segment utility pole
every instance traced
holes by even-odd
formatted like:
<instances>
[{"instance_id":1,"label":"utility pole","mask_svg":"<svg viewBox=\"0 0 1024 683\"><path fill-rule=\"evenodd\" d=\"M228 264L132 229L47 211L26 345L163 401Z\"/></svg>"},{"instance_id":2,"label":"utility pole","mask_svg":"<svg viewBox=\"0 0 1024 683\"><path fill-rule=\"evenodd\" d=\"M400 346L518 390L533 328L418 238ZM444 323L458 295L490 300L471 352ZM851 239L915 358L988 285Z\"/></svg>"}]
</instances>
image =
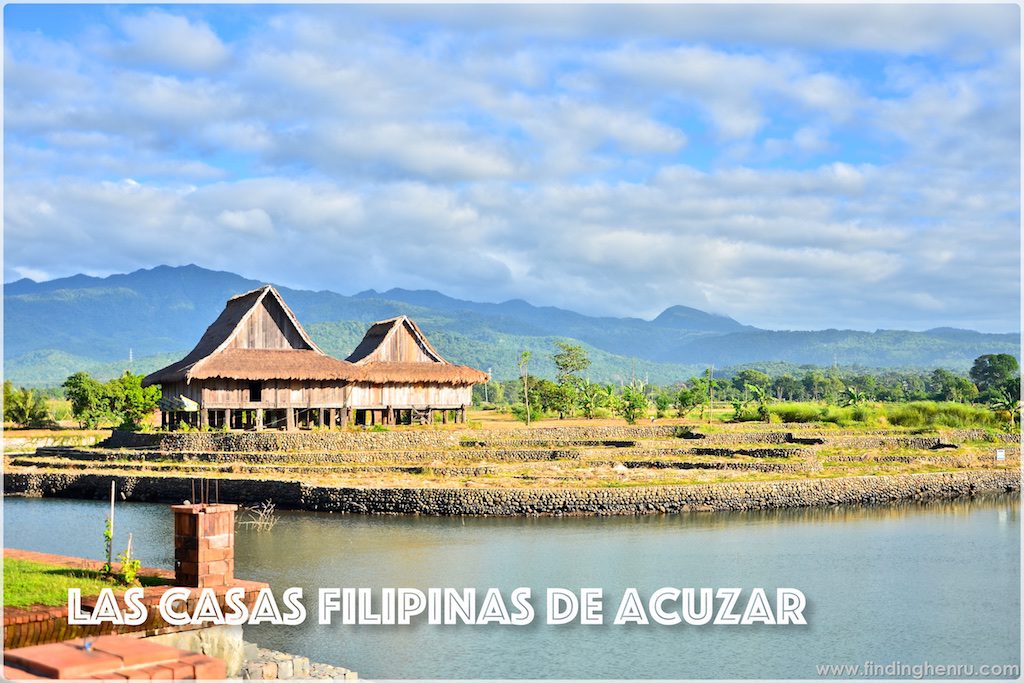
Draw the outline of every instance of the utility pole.
<instances>
[{"instance_id":1,"label":"utility pole","mask_svg":"<svg viewBox=\"0 0 1024 683\"><path fill-rule=\"evenodd\" d=\"M713 378L714 366L712 363L708 371L708 393L709 399L708 403L709 407L708 418L708 424L710 424L712 420L713 412Z\"/></svg>"},{"instance_id":2,"label":"utility pole","mask_svg":"<svg viewBox=\"0 0 1024 683\"><path fill-rule=\"evenodd\" d=\"M519 364L523 380L526 422L526 426L529 427L530 423L530 408L528 390L528 364L531 354L528 350L521 353Z\"/></svg>"}]
</instances>

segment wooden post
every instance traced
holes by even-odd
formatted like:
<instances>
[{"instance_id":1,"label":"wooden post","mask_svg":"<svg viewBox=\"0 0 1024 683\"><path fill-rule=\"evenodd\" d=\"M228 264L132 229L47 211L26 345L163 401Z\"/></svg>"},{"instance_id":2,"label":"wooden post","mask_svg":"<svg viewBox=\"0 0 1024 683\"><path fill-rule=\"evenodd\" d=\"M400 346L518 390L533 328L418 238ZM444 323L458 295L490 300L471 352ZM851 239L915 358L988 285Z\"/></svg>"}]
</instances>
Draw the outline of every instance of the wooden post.
<instances>
[{"instance_id":1,"label":"wooden post","mask_svg":"<svg viewBox=\"0 0 1024 683\"><path fill-rule=\"evenodd\" d=\"M262 408L258 408L255 410L256 416L255 427L256 431L262 431L264 428L264 412Z\"/></svg>"},{"instance_id":2,"label":"wooden post","mask_svg":"<svg viewBox=\"0 0 1024 683\"><path fill-rule=\"evenodd\" d=\"M113 478L111 481L110 502L110 544L108 548L107 559L107 563L108 567L112 567L114 536L114 516L115 490L116 482Z\"/></svg>"},{"instance_id":3,"label":"wooden post","mask_svg":"<svg viewBox=\"0 0 1024 683\"><path fill-rule=\"evenodd\" d=\"M291 407L288 407L285 409L286 413L286 431L295 431L295 409Z\"/></svg>"},{"instance_id":4,"label":"wooden post","mask_svg":"<svg viewBox=\"0 0 1024 683\"><path fill-rule=\"evenodd\" d=\"M198 425L197 425L200 429L206 425L207 421L206 410L201 405L198 410Z\"/></svg>"},{"instance_id":5,"label":"wooden post","mask_svg":"<svg viewBox=\"0 0 1024 683\"><path fill-rule=\"evenodd\" d=\"M448 422L448 415L449 411L450 410L446 409L442 411L442 424L447 424Z\"/></svg>"}]
</instances>

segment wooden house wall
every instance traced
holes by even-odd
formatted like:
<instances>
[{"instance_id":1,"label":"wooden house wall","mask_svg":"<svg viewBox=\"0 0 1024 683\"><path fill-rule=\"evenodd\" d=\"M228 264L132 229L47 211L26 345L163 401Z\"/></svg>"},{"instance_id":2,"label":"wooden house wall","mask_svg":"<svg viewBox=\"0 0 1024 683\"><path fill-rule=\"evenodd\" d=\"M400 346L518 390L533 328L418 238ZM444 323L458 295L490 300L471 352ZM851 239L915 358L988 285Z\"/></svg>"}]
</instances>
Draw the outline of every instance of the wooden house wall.
<instances>
[{"instance_id":1,"label":"wooden house wall","mask_svg":"<svg viewBox=\"0 0 1024 683\"><path fill-rule=\"evenodd\" d=\"M394 383L380 384L359 383L352 385L348 406L353 409L393 407L391 408L458 407L471 404L472 386L454 386L446 384L411 383Z\"/></svg>"},{"instance_id":2,"label":"wooden house wall","mask_svg":"<svg viewBox=\"0 0 1024 683\"><path fill-rule=\"evenodd\" d=\"M379 345L367 359L373 361L408 362L438 362L431 357L405 324L401 324L384 342Z\"/></svg>"},{"instance_id":3,"label":"wooden house wall","mask_svg":"<svg viewBox=\"0 0 1024 683\"><path fill-rule=\"evenodd\" d=\"M246 319L229 344L229 348L262 349L286 349L290 348L303 349L309 348L276 299L268 296L264 298L259 307Z\"/></svg>"},{"instance_id":4,"label":"wooden house wall","mask_svg":"<svg viewBox=\"0 0 1024 683\"><path fill-rule=\"evenodd\" d=\"M164 397L184 396L199 403L206 409L233 408L285 408L348 407L356 409L394 407L392 408L457 407L472 404L472 387L424 383L350 384L328 381L284 380L266 380L262 382L261 399L258 403L250 400L248 381L221 379L212 379L163 385Z\"/></svg>"},{"instance_id":5,"label":"wooden house wall","mask_svg":"<svg viewBox=\"0 0 1024 683\"><path fill-rule=\"evenodd\" d=\"M203 398L202 393L202 388L196 383L175 382L161 385L162 396L166 398L172 398L182 396L197 402L201 403Z\"/></svg>"},{"instance_id":6,"label":"wooden house wall","mask_svg":"<svg viewBox=\"0 0 1024 683\"><path fill-rule=\"evenodd\" d=\"M299 408L332 407L342 407L347 404L349 396L349 388L345 383L333 381L293 380L266 380L262 381L261 400L257 402L250 401L249 382L223 379L195 381L193 384L202 384L202 403L205 408L278 408L295 407Z\"/></svg>"}]
</instances>

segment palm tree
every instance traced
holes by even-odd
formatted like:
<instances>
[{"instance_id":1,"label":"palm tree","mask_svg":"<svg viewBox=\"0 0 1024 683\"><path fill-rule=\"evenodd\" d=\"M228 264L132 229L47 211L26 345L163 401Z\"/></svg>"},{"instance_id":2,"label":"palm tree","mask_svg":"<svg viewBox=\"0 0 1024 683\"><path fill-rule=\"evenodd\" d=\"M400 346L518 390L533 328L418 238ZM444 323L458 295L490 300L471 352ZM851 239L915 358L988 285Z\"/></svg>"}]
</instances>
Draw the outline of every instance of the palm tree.
<instances>
[{"instance_id":1,"label":"palm tree","mask_svg":"<svg viewBox=\"0 0 1024 683\"><path fill-rule=\"evenodd\" d=\"M1004 388L1000 390L995 398L990 402L989 407L995 411L1008 413L1010 425L1010 431L1014 431L1018 419L1021 411L1021 404L1019 396L1015 396L1012 392Z\"/></svg>"},{"instance_id":2,"label":"palm tree","mask_svg":"<svg viewBox=\"0 0 1024 683\"><path fill-rule=\"evenodd\" d=\"M840 401L840 405L844 407L858 406L866 402L868 398L866 392L857 389L857 388L850 386L846 386L844 394Z\"/></svg>"},{"instance_id":3,"label":"palm tree","mask_svg":"<svg viewBox=\"0 0 1024 683\"><path fill-rule=\"evenodd\" d=\"M745 388L751 395L751 401L757 403L757 413L759 418L765 422L769 422L769 413L767 405L772 399L766 387L752 384L745 384Z\"/></svg>"},{"instance_id":4,"label":"palm tree","mask_svg":"<svg viewBox=\"0 0 1024 683\"><path fill-rule=\"evenodd\" d=\"M592 420L595 416L597 409L601 407L603 403L603 392L600 385L591 383L589 380L584 380L578 399L582 411L585 417Z\"/></svg>"}]
</instances>

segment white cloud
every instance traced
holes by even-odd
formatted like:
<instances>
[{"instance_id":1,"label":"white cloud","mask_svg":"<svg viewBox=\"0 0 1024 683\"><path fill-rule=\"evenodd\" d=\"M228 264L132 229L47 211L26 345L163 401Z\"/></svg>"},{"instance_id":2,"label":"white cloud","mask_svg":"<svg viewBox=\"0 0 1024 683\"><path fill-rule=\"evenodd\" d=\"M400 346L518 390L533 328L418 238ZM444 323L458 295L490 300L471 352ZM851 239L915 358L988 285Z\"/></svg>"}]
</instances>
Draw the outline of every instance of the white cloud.
<instances>
[{"instance_id":1,"label":"white cloud","mask_svg":"<svg viewBox=\"0 0 1024 683\"><path fill-rule=\"evenodd\" d=\"M224 64L230 56L229 50L215 33L206 23L199 21L193 22L186 17L159 10L150 10L141 14L124 16L121 20L121 29L129 41L121 50L122 56L134 62L174 67L192 71L206 70L216 68Z\"/></svg>"},{"instance_id":2,"label":"white cloud","mask_svg":"<svg viewBox=\"0 0 1024 683\"><path fill-rule=\"evenodd\" d=\"M272 221L266 211L259 209L251 209L247 210L223 211L217 216L217 223L231 230L248 235L262 237L272 237L274 230Z\"/></svg>"},{"instance_id":3,"label":"white cloud","mask_svg":"<svg viewBox=\"0 0 1024 683\"><path fill-rule=\"evenodd\" d=\"M5 36L6 274L99 272L192 261L294 285L349 291L397 286L443 288L448 294L478 299L520 298L598 313L652 315L675 303L711 307L751 323L774 327L987 325L1013 329L1019 295L1019 40L1003 9L976 10L955 6L682 6L253 7L227 47L215 32L216 14L197 7L123 14L79 42L14 30ZM130 42L107 49L118 26ZM845 48L876 50L867 63ZM168 52L170 39L199 49Z\"/></svg>"}]
</instances>

